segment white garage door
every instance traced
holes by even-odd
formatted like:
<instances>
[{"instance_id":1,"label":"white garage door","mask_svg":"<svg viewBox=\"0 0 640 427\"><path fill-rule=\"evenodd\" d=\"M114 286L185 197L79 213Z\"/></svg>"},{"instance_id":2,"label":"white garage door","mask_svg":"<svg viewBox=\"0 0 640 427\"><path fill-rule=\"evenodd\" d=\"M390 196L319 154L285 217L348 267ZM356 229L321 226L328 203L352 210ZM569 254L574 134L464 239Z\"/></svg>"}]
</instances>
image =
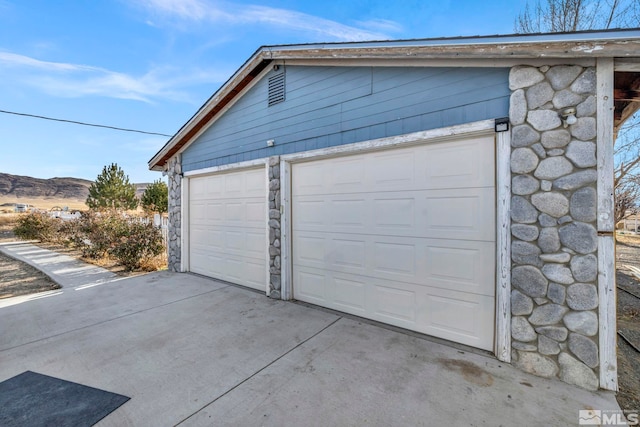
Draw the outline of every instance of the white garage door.
<instances>
[{"instance_id":1,"label":"white garage door","mask_svg":"<svg viewBox=\"0 0 640 427\"><path fill-rule=\"evenodd\" d=\"M486 136L301 163L292 165L292 222L293 298L488 350L493 349L495 277L495 207L494 136Z\"/></svg>"},{"instance_id":2,"label":"white garage door","mask_svg":"<svg viewBox=\"0 0 640 427\"><path fill-rule=\"evenodd\" d=\"M189 185L189 265L192 272L262 290L266 289L266 227L265 223L266 209L266 179L264 169L262 168L191 178Z\"/></svg>"}]
</instances>

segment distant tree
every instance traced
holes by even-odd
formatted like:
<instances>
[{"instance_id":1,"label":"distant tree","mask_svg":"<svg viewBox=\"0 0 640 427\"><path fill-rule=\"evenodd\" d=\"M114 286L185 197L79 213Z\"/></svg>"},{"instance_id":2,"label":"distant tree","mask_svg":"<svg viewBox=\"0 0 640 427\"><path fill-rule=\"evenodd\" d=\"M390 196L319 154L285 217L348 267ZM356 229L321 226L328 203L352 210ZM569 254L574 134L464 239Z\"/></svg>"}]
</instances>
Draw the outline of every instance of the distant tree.
<instances>
[{"instance_id":1,"label":"distant tree","mask_svg":"<svg viewBox=\"0 0 640 427\"><path fill-rule=\"evenodd\" d=\"M543 1L539 0L531 4L527 2L524 11L517 16L515 24L515 32L520 33L563 32L616 28L636 27L640 21L640 0L547 0Z\"/></svg>"},{"instance_id":2,"label":"distant tree","mask_svg":"<svg viewBox=\"0 0 640 427\"><path fill-rule=\"evenodd\" d=\"M168 210L168 188L165 182L159 179L148 186L145 190L142 196L141 201L142 206L147 213L166 213Z\"/></svg>"},{"instance_id":3,"label":"distant tree","mask_svg":"<svg viewBox=\"0 0 640 427\"><path fill-rule=\"evenodd\" d=\"M524 11L519 14L515 22L515 31L521 33L564 32L587 30L598 30L614 28L636 28L640 22L640 0L538 0L532 5L527 1ZM615 163L615 218L616 222L636 212L640 195L640 114L631 111L622 124L614 130L615 145L614 149Z\"/></svg>"},{"instance_id":4,"label":"distant tree","mask_svg":"<svg viewBox=\"0 0 640 427\"><path fill-rule=\"evenodd\" d=\"M616 224L620 221L630 216L638 213L638 200L640 189L637 182L630 182L625 180L625 182L618 185L615 192L614 219Z\"/></svg>"},{"instance_id":5,"label":"distant tree","mask_svg":"<svg viewBox=\"0 0 640 427\"><path fill-rule=\"evenodd\" d=\"M129 182L129 178L124 172L116 163L103 167L102 173L98 175L94 183L92 183L89 189L89 195L86 201L88 207L95 210L103 210L107 209L118 210L130 210L135 209L138 205L135 186Z\"/></svg>"}]
</instances>

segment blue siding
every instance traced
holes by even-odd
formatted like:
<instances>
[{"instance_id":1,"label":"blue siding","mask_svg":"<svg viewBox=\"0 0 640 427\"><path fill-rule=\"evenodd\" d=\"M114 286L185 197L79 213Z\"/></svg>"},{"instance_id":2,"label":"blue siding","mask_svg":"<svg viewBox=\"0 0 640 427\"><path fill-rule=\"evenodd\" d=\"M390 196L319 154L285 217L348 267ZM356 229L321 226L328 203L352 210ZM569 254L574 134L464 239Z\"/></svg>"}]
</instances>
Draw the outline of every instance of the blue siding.
<instances>
[{"instance_id":1,"label":"blue siding","mask_svg":"<svg viewBox=\"0 0 640 427\"><path fill-rule=\"evenodd\" d=\"M508 116L509 101L508 68L429 68L309 67L287 66L286 71L286 101L267 107L267 77L254 86L183 152L183 170L187 171L260 158L352 143L500 117ZM275 139L275 147L266 147L267 139Z\"/></svg>"}]
</instances>

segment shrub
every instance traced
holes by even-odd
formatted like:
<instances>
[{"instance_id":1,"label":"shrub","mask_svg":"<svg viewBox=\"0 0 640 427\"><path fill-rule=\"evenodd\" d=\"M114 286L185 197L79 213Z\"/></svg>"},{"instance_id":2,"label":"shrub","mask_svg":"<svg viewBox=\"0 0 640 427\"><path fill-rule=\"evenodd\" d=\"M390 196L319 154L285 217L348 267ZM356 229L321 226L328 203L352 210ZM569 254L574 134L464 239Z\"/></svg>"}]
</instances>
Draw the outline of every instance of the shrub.
<instances>
[{"instance_id":1,"label":"shrub","mask_svg":"<svg viewBox=\"0 0 640 427\"><path fill-rule=\"evenodd\" d=\"M25 215L21 215L17 221L17 224L13 230L15 234L19 239L26 240L39 240L45 242L55 241L59 237L57 234L60 224L60 220L51 217L47 214L34 212Z\"/></svg>"},{"instance_id":2,"label":"shrub","mask_svg":"<svg viewBox=\"0 0 640 427\"><path fill-rule=\"evenodd\" d=\"M126 216L120 213L112 212L87 212L79 219L69 225L70 231L70 239L76 246L82 250L83 256L94 258L113 257L128 270L139 269L142 262L158 255L164 251L164 244L161 232L151 224L140 219Z\"/></svg>"},{"instance_id":3,"label":"shrub","mask_svg":"<svg viewBox=\"0 0 640 427\"><path fill-rule=\"evenodd\" d=\"M128 270L132 270L140 268L142 261L149 259L161 254L164 249L164 245L161 232L151 223L146 223L134 220L127 222L125 227L122 228L118 239L111 250L111 254Z\"/></svg>"}]
</instances>

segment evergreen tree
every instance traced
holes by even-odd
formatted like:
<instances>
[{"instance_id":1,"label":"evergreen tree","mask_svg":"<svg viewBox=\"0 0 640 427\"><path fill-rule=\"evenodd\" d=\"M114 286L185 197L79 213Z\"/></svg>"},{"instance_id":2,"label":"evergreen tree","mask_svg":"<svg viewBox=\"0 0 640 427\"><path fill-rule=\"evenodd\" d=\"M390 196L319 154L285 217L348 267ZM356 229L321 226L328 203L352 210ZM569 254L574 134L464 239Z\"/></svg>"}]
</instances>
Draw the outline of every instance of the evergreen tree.
<instances>
[{"instance_id":1,"label":"evergreen tree","mask_svg":"<svg viewBox=\"0 0 640 427\"><path fill-rule=\"evenodd\" d=\"M164 213L168 212L168 188L165 182L159 179L148 186L142 195L141 202L142 206L147 213Z\"/></svg>"},{"instance_id":2,"label":"evergreen tree","mask_svg":"<svg viewBox=\"0 0 640 427\"><path fill-rule=\"evenodd\" d=\"M102 172L91 185L89 189L89 195L86 201L87 206L92 209L99 210L111 209L116 210L130 210L135 209L138 205L138 200L135 196L136 190L134 185L129 182L129 178L124 172L116 163L112 164L103 168Z\"/></svg>"}]
</instances>

